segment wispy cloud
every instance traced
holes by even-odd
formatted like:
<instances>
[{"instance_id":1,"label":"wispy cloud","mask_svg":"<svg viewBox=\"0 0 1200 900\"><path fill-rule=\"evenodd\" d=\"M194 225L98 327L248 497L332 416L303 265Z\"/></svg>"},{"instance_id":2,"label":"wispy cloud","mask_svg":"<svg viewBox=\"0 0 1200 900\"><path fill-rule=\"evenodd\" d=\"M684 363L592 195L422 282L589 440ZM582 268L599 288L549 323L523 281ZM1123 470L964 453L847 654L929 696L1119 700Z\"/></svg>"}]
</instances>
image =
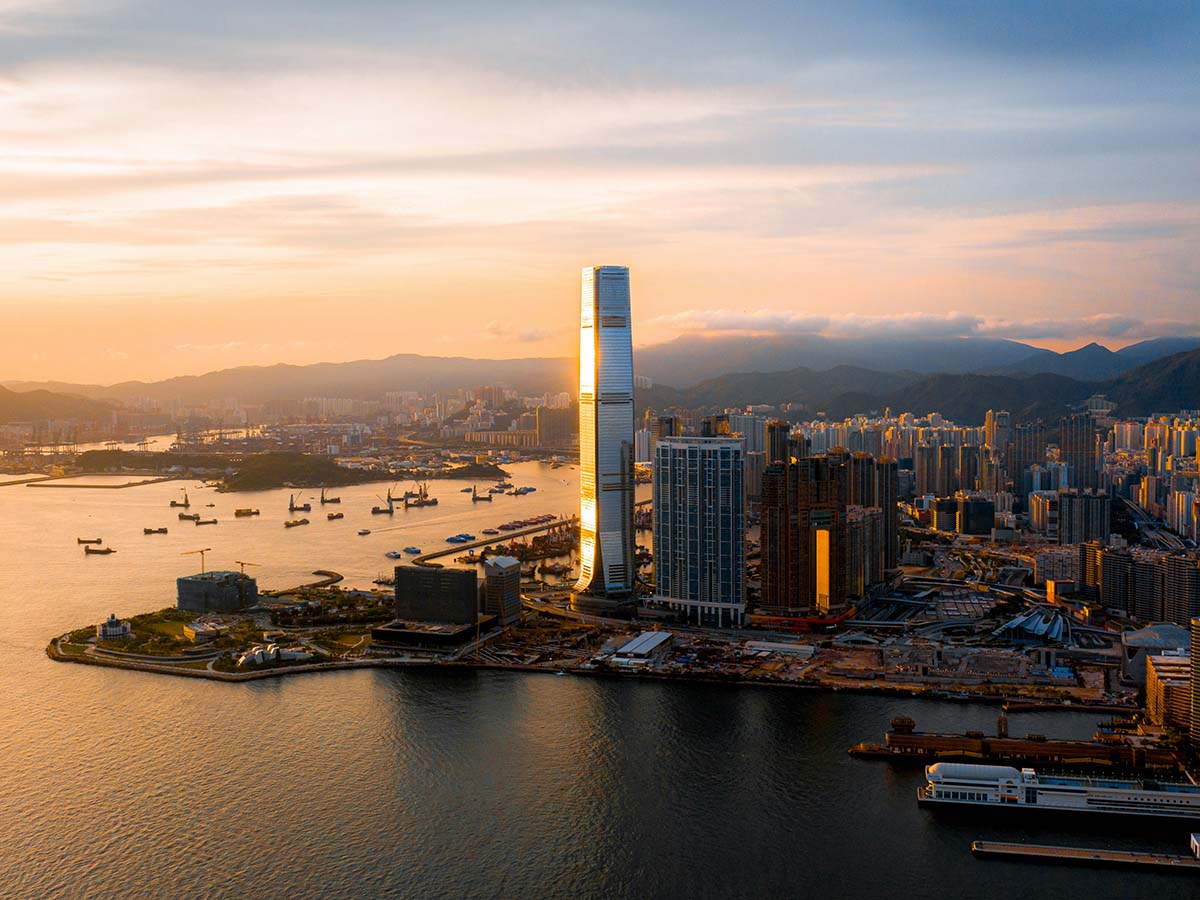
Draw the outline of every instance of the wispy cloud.
<instances>
[{"instance_id":1,"label":"wispy cloud","mask_svg":"<svg viewBox=\"0 0 1200 900\"><path fill-rule=\"evenodd\" d=\"M961 312L927 313L812 315L765 310L737 311L704 309L690 310L659 317L651 323L678 332L704 331L751 334L809 334L835 338L985 337L1024 340L1054 339L1058 340L1113 339L1123 341L1158 337L1200 334L1200 316L1189 322L1106 314L1057 319L1013 320L980 316Z\"/></svg>"}]
</instances>

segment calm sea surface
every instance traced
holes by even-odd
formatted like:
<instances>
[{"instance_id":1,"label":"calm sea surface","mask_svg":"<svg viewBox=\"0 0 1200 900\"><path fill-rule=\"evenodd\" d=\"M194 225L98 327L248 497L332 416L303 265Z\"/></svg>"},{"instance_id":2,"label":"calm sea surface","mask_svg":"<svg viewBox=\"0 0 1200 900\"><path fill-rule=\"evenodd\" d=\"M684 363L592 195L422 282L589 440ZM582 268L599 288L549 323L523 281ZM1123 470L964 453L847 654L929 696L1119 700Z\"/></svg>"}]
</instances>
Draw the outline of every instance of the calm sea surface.
<instances>
[{"instance_id":1,"label":"calm sea surface","mask_svg":"<svg viewBox=\"0 0 1200 900\"><path fill-rule=\"evenodd\" d=\"M170 483L110 492L0 486L0 898L336 898L887 897L1196 897L1200 880L1184 876L975 861L967 849L972 838L1002 838L1187 852L1185 827L1158 832L1046 831L1037 819L946 821L915 807L920 770L851 760L846 746L881 734L892 715L912 714L922 728L994 728L994 708L778 689L723 688L488 672L346 672L230 685L52 663L42 653L47 639L77 625L171 605L175 577L198 568L182 551L210 546L209 568L233 568L235 559L251 561L263 587L282 587L310 580L313 568L334 568L360 587L390 568L383 552L415 543L428 551L456 532L575 507L576 471L524 463L512 468L514 483L538 486L536 494L472 506L460 483L435 482L440 507L397 514L393 521L369 515L378 486L339 489L347 519L330 523L315 505L310 526L285 531L287 490L223 496L188 483L194 511L218 516L220 525L196 528L165 506L180 488ZM1090 734L1095 719L1058 713L1013 716L1012 729L1065 736ZM97 536L118 549L113 556L85 558L74 538ZM261 518L234 520L234 506L258 506ZM169 526L168 536L142 536L143 526Z\"/></svg>"}]
</instances>

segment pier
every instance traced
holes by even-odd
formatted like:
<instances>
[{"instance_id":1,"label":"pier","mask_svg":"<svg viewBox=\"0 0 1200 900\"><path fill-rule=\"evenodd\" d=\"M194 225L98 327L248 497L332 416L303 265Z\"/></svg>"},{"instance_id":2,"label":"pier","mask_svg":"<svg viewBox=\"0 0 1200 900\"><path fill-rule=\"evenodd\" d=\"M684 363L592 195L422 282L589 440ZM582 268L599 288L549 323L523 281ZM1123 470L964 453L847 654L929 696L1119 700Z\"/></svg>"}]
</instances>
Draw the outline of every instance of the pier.
<instances>
[{"instance_id":1,"label":"pier","mask_svg":"<svg viewBox=\"0 0 1200 900\"><path fill-rule=\"evenodd\" d=\"M1184 855L1164 854L1140 851L1108 850L1104 849L985 841L977 840L971 843L971 853L982 859L999 859L1086 865L1147 867L1185 871L1200 875L1200 859Z\"/></svg>"},{"instance_id":2,"label":"pier","mask_svg":"<svg viewBox=\"0 0 1200 900\"><path fill-rule=\"evenodd\" d=\"M506 543L515 538L541 533L566 525L570 526L579 523L578 515L557 519L543 524L488 537L488 538L464 544L457 544L415 557L411 562L415 565L433 567L442 565L431 561L470 550Z\"/></svg>"}]
</instances>

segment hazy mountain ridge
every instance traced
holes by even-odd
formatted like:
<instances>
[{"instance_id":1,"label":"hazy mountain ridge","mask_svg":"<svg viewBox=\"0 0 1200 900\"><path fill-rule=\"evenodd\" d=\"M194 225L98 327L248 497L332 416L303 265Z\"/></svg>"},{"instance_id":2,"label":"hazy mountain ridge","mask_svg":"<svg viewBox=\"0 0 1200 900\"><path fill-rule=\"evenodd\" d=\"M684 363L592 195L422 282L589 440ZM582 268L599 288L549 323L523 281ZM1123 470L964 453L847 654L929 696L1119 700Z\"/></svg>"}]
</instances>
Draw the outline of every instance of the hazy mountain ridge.
<instances>
[{"instance_id":1,"label":"hazy mountain ridge","mask_svg":"<svg viewBox=\"0 0 1200 900\"><path fill-rule=\"evenodd\" d=\"M110 416L113 408L112 404L79 396L42 390L15 392L0 386L0 424L48 419L80 419L99 420Z\"/></svg>"},{"instance_id":2,"label":"hazy mountain ridge","mask_svg":"<svg viewBox=\"0 0 1200 900\"><path fill-rule=\"evenodd\" d=\"M669 405L722 408L759 403L781 404L788 401L802 406L803 417L824 413L832 420L858 414L881 414L885 408L922 414L936 411L963 424L980 424L988 409L1009 409L1015 422L1039 418L1050 422L1081 406L1087 398L1100 392L1118 404L1116 415L1144 416L1200 407L1200 350L1192 350L1153 362L1106 381L1084 381L1050 373L1019 377L1006 375L941 373L925 376L842 367L838 378L803 368L776 373L741 373L713 378L682 391L658 385L639 394L639 405L657 408Z\"/></svg>"}]
</instances>

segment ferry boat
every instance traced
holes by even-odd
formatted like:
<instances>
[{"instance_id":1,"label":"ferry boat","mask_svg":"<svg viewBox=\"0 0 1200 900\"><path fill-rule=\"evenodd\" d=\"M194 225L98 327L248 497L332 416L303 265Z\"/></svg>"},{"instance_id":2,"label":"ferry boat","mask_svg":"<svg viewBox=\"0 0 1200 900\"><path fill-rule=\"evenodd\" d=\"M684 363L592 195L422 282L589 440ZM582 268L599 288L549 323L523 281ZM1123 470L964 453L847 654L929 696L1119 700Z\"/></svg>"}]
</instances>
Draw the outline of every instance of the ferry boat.
<instances>
[{"instance_id":1,"label":"ferry boat","mask_svg":"<svg viewBox=\"0 0 1200 900\"><path fill-rule=\"evenodd\" d=\"M1039 810L1043 812L1070 812L1185 819L1200 823L1200 785L1158 781L1150 779L1135 780L1103 777L1072 776L1052 774L1040 775L1032 768L940 762L926 767L926 784L918 789L918 805L935 807L979 807Z\"/></svg>"}]
</instances>

